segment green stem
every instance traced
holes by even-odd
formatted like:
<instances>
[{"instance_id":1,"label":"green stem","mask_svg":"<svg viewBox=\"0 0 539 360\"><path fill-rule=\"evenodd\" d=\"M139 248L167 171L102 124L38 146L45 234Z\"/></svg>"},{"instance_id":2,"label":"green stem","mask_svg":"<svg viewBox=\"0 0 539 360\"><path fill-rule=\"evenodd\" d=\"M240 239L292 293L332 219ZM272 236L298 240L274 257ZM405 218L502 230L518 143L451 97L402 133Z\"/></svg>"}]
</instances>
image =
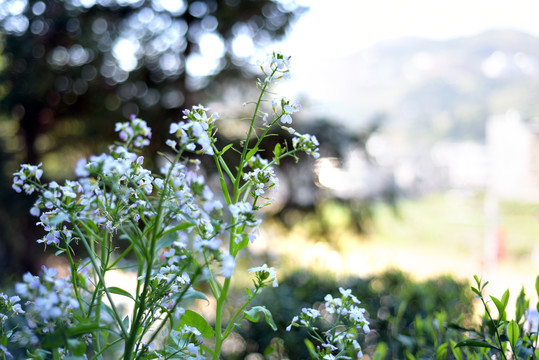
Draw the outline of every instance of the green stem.
<instances>
[{"instance_id":1,"label":"green stem","mask_svg":"<svg viewBox=\"0 0 539 360\"><path fill-rule=\"evenodd\" d=\"M148 296L150 295L151 281L151 274L155 257L155 249L163 220L164 203L166 198L166 194L168 190L168 185L174 166L180 159L183 149L180 149L171 165L164 182L163 194L159 199L156 211L156 216L151 226L151 234L147 235L149 245L148 257L147 257L144 281L141 291L133 311L133 320L131 323L130 333L125 342L124 360L132 360L134 351L137 344L138 333L140 328L144 325L142 322L147 305ZM142 263L138 273L144 267Z\"/></svg>"},{"instance_id":2,"label":"green stem","mask_svg":"<svg viewBox=\"0 0 539 360\"><path fill-rule=\"evenodd\" d=\"M88 242L75 222L75 219L71 219L74 229L79 236L87 252L93 267L94 271L96 274L110 303L111 308L113 316L118 324L121 330L122 336L127 337L127 330L123 324L118 310L106 285L104 277L98 265L94 254ZM97 288L96 291L100 291Z\"/></svg>"},{"instance_id":3,"label":"green stem","mask_svg":"<svg viewBox=\"0 0 539 360\"><path fill-rule=\"evenodd\" d=\"M497 343L498 341L499 351L504 359L507 360L507 359L504 352L503 346L500 335L498 331L498 325L493 319L488 309L488 307L484 300L484 299L481 295L481 300L483 304L487 314L490 320L494 326L496 337Z\"/></svg>"},{"instance_id":4,"label":"green stem","mask_svg":"<svg viewBox=\"0 0 539 360\"><path fill-rule=\"evenodd\" d=\"M238 191L240 181L242 177L243 169L244 164L246 155L248 151L248 143L252 133L254 126L255 121L261 104L264 93L265 93L269 83L265 82L257 101L255 105L255 109L253 113L250 124L249 128L244 144L241 156L237 174L234 184L234 196L233 203L239 202L238 201L240 194ZM270 77L277 71L274 69Z\"/></svg>"},{"instance_id":5,"label":"green stem","mask_svg":"<svg viewBox=\"0 0 539 360\"><path fill-rule=\"evenodd\" d=\"M223 343L226 338L222 330L222 320L224 306L229 288L230 284L230 278L226 278L221 292L219 297L217 300L216 314L215 327L215 345L214 349L213 360L219 360L221 349Z\"/></svg>"},{"instance_id":6,"label":"green stem","mask_svg":"<svg viewBox=\"0 0 539 360\"><path fill-rule=\"evenodd\" d=\"M222 191L225 197L225 201L230 205L231 204L231 200L229 192L226 183L222 169L220 164L220 160L221 156L216 150L215 145L214 148L214 153L218 155L213 155L219 174L220 183Z\"/></svg>"},{"instance_id":7,"label":"green stem","mask_svg":"<svg viewBox=\"0 0 539 360\"><path fill-rule=\"evenodd\" d=\"M256 288L254 293L253 293L251 297L249 297L248 301L244 303L240 309L236 312L229 322L228 326L227 327L224 332L224 338L228 337L235 327L236 320L241 313L242 317L242 320L244 316L243 312L245 309L252 301L257 295L259 292L260 288Z\"/></svg>"}]
</instances>

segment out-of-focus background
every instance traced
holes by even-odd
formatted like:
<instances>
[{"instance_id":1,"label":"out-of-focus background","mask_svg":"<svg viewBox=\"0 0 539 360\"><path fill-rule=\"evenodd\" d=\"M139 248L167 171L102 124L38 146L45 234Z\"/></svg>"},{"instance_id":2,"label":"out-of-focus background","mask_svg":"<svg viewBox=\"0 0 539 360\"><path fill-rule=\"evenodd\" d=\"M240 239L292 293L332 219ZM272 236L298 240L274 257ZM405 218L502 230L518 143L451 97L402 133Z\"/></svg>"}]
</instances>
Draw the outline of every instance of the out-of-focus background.
<instances>
[{"instance_id":1,"label":"out-of-focus background","mask_svg":"<svg viewBox=\"0 0 539 360\"><path fill-rule=\"evenodd\" d=\"M106 145L115 139L114 124L134 114L148 121L154 132L151 150L155 154L164 143L169 123L179 118L181 109L201 102L220 112L221 141L233 141L242 136L241 127L229 125L243 113L242 102L252 100L256 67L252 63L274 48L291 55L292 79L277 90L301 102L304 110L293 118L298 127L319 137L321 158L282 165L280 193L251 252L277 265L284 276L299 270L339 277L352 276L372 279L388 269L398 269L417 281L445 275L469 281L475 273L491 281L494 293L509 287L516 293L523 285L531 289L539 268L539 28L536 20L539 4L533 0L503 1L453 1L387 0L383 1L203 0L2 0L0 7L0 281L13 282L24 271L36 271L41 263L52 260L35 241L40 235L28 211L33 200L11 190L11 175L21 163L42 163L48 180L70 178L77 159L106 150Z\"/></svg>"}]
</instances>

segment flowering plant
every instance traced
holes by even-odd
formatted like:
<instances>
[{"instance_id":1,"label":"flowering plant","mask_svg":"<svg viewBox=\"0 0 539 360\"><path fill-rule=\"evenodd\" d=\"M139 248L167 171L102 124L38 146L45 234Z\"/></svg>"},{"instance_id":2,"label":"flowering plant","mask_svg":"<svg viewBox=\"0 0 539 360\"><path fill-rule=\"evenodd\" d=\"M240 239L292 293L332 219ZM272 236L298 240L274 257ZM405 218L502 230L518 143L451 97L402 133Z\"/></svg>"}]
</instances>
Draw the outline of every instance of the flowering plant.
<instances>
[{"instance_id":1,"label":"flowering plant","mask_svg":"<svg viewBox=\"0 0 539 360\"><path fill-rule=\"evenodd\" d=\"M318 143L316 137L285 127L293 136L291 143L281 142L271 152L261 148L262 140L272 134L276 127L291 124L293 115L301 106L283 97L272 100L272 116L261 112L271 84L289 75L289 58L275 51L266 62L259 64L264 76L257 84L260 91L244 141L218 149L215 138L217 114L208 115L208 109L200 105L184 111L182 119L170 125L170 135L160 172L156 174L145 168L141 150L150 143L152 132L145 121L134 117L128 122L115 124L121 141L109 148L111 152L79 161L75 170L77 181L43 183L41 165L24 165L14 174L13 187L16 192L37 193L38 198L30 211L47 234L37 242L56 249L56 255L63 254L69 261L69 276L60 279L56 270L44 267L38 276L27 273L15 288L16 296L0 295L0 358L12 357L11 351L18 347L25 348L29 359L102 359L108 356L117 359L219 359L223 343L243 318L256 322L262 313L269 325L275 328L270 312L262 306L250 307L250 303L265 286L278 286L275 269L265 264L248 270L254 275L253 288L248 288L246 301L228 319L224 318L224 307L239 253L255 238L261 221L257 216L259 209L271 203L270 190L279 186L273 168L285 157L296 157L300 150L318 158ZM189 152L213 157L220 184L218 195L209 187L200 171L200 162L188 157ZM195 299L207 299L208 295L215 299L215 319L212 326L201 314L186 308ZM108 275L118 269L136 274L135 291L110 285ZM238 166L233 168L222 157L228 150L237 153ZM21 318L15 327L8 327L8 320L13 317ZM208 290L206 294L200 291L202 283Z\"/></svg>"},{"instance_id":2,"label":"flowering plant","mask_svg":"<svg viewBox=\"0 0 539 360\"><path fill-rule=\"evenodd\" d=\"M369 322L365 317L365 309L358 306L361 302L352 294L350 289L339 288L341 296L334 298L331 294L327 294L324 298L324 302L320 309L310 308L303 308L301 314L293 317L292 321L286 330L291 331L293 327L303 327L307 329L314 342L305 340L309 352L314 359L327 360L350 359L353 354L359 359L363 356L360 344L357 339L360 330L366 334L370 332ZM322 332L315 326L318 321L323 321L329 328Z\"/></svg>"}]
</instances>

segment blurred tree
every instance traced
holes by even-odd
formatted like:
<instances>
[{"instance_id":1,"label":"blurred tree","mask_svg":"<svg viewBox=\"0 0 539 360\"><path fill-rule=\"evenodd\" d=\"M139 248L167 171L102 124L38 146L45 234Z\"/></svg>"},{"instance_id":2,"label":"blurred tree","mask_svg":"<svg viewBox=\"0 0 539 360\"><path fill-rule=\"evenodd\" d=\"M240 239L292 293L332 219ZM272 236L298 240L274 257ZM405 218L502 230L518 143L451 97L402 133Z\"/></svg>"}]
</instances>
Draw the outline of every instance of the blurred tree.
<instances>
[{"instance_id":1,"label":"blurred tree","mask_svg":"<svg viewBox=\"0 0 539 360\"><path fill-rule=\"evenodd\" d=\"M74 136L80 140L91 139L88 135L112 133L103 129L132 114L147 118L158 133L169 120L177 118L179 106L190 106L200 101L202 90L212 81L251 75L242 68L255 47L267 45L272 39L282 36L295 18L300 8L293 2L282 3L268 0L185 1L179 0L51 0L46 2L33 0L6 0L0 6L0 29L5 33L2 43L5 66L0 76L3 95L1 110L19 120L21 134L24 140L25 160L36 163L42 154L60 147L74 145L72 140L61 137ZM53 135L43 139L39 137L44 133Z\"/></svg>"},{"instance_id":2,"label":"blurred tree","mask_svg":"<svg viewBox=\"0 0 539 360\"><path fill-rule=\"evenodd\" d=\"M0 4L0 128L3 132L0 154L3 177L0 185L0 196L3 204L11 204L9 174L22 162L37 163L48 156L47 163L55 163L57 175L66 176L66 169L79 158L97 150L112 139L114 123L134 114L148 121L153 130L154 146L159 146L169 123L180 116L180 107L188 107L201 101L209 84L252 77L245 65L255 50L282 36L304 9L293 1L261 0L55 0L4 0ZM14 222L10 210L0 208L1 229ZM5 241L0 241L0 254L11 253L8 248ZM9 232L0 230L0 237L7 237ZM9 263L7 256L0 263Z\"/></svg>"}]
</instances>

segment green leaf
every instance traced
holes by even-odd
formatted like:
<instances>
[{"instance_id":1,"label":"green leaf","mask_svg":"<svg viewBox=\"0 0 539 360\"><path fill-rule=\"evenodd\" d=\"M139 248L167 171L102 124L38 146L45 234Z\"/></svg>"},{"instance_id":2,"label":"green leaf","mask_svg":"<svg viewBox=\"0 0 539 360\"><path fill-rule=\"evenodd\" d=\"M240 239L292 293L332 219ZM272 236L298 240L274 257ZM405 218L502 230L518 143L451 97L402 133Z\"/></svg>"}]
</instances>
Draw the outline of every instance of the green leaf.
<instances>
[{"instance_id":1,"label":"green leaf","mask_svg":"<svg viewBox=\"0 0 539 360\"><path fill-rule=\"evenodd\" d=\"M204 300L208 302L209 302L209 300L205 294L201 292L195 290L191 288L187 290L183 296L182 299L197 299Z\"/></svg>"},{"instance_id":2,"label":"green leaf","mask_svg":"<svg viewBox=\"0 0 539 360\"><path fill-rule=\"evenodd\" d=\"M480 291L477 289L473 287L471 287L471 290L480 297L482 296Z\"/></svg>"},{"instance_id":3,"label":"green leaf","mask_svg":"<svg viewBox=\"0 0 539 360\"><path fill-rule=\"evenodd\" d=\"M32 351L28 350L26 355L27 355L29 359L36 360L42 360L50 358L50 356L51 352L41 349L37 348L39 349L33 349Z\"/></svg>"},{"instance_id":4,"label":"green leaf","mask_svg":"<svg viewBox=\"0 0 539 360\"><path fill-rule=\"evenodd\" d=\"M62 333L58 330L54 332L54 333L46 335L41 342L41 346L45 349L52 349L65 346L64 337Z\"/></svg>"},{"instance_id":5,"label":"green leaf","mask_svg":"<svg viewBox=\"0 0 539 360\"><path fill-rule=\"evenodd\" d=\"M450 341L451 349L454 356L457 360L463 360L463 358L462 353L460 349L456 347L457 344L452 339L448 340Z\"/></svg>"},{"instance_id":6,"label":"green leaf","mask_svg":"<svg viewBox=\"0 0 539 360\"><path fill-rule=\"evenodd\" d=\"M277 143L274 148L274 152L273 150L274 155L274 159L276 159L276 165L279 165L279 159L278 161L279 156L283 153L282 148L280 143Z\"/></svg>"},{"instance_id":7,"label":"green leaf","mask_svg":"<svg viewBox=\"0 0 539 360\"><path fill-rule=\"evenodd\" d=\"M417 358L407 350L405 350L405 355L407 360L416 360Z\"/></svg>"},{"instance_id":8,"label":"green leaf","mask_svg":"<svg viewBox=\"0 0 539 360\"><path fill-rule=\"evenodd\" d=\"M454 323L450 323L449 325L448 323L448 327L454 329L464 332L470 332L477 333L477 331L473 329L469 328L466 328Z\"/></svg>"},{"instance_id":9,"label":"green leaf","mask_svg":"<svg viewBox=\"0 0 539 360\"><path fill-rule=\"evenodd\" d=\"M509 289L507 289L502 296L501 300L504 306L504 310L505 310L508 304L510 294Z\"/></svg>"},{"instance_id":10,"label":"green leaf","mask_svg":"<svg viewBox=\"0 0 539 360\"><path fill-rule=\"evenodd\" d=\"M78 358L86 353L86 343L83 341L76 339L69 339L67 340L68 346L73 356L72 358Z\"/></svg>"},{"instance_id":11,"label":"green leaf","mask_svg":"<svg viewBox=\"0 0 539 360\"><path fill-rule=\"evenodd\" d=\"M318 359L319 358L313 343L307 339L305 339L304 342L306 346L308 351L310 354L314 359Z\"/></svg>"},{"instance_id":12,"label":"green leaf","mask_svg":"<svg viewBox=\"0 0 539 360\"><path fill-rule=\"evenodd\" d=\"M454 347L472 347L489 348L499 350L499 348L498 347L480 339L469 339L460 342Z\"/></svg>"},{"instance_id":13,"label":"green leaf","mask_svg":"<svg viewBox=\"0 0 539 360\"><path fill-rule=\"evenodd\" d=\"M177 236L174 233L188 229L188 228L193 226L193 224L189 222L185 222L180 224L168 230L162 234L161 240L157 243L156 250L158 250L171 246L174 241L177 240ZM171 235L171 234L175 236L168 236L166 235Z\"/></svg>"},{"instance_id":14,"label":"green leaf","mask_svg":"<svg viewBox=\"0 0 539 360\"><path fill-rule=\"evenodd\" d=\"M232 144L230 144L226 146L220 151L219 156L221 156L229 149L234 145Z\"/></svg>"},{"instance_id":15,"label":"green leaf","mask_svg":"<svg viewBox=\"0 0 539 360\"><path fill-rule=\"evenodd\" d=\"M539 274L536 278L535 285L537 295L539 298Z\"/></svg>"},{"instance_id":16,"label":"green leaf","mask_svg":"<svg viewBox=\"0 0 539 360\"><path fill-rule=\"evenodd\" d=\"M91 333L96 331L101 330L101 332L108 333L108 331L112 331L112 329L108 327L102 326L96 323L91 322L87 322L81 321L82 322L78 322L76 326L67 329L67 333L68 337L77 336L79 335Z\"/></svg>"},{"instance_id":17,"label":"green leaf","mask_svg":"<svg viewBox=\"0 0 539 360\"><path fill-rule=\"evenodd\" d=\"M436 353L436 359L442 359L446 357L447 355L447 349L448 345L447 343L443 343L437 348Z\"/></svg>"},{"instance_id":18,"label":"green leaf","mask_svg":"<svg viewBox=\"0 0 539 360\"><path fill-rule=\"evenodd\" d=\"M504 317L505 307L501 301L493 296L490 296L490 297L494 303L498 311L500 320Z\"/></svg>"},{"instance_id":19,"label":"green leaf","mask_svg":"<svg viewBox=\"0 0 539 360\"><path fill-rule=\"evenodd\" d=\"M127 291L117 287L108 287L107 290L111 293L127 297L135 301L134 297L128 292Z\"/></svg>"},{"instance_id":20,"label":"green leaf","mask_svg":"<svg viewBox=\"0 0 539 360\"><path fill-rule=\"evenodd\" d=\"M248 297L250 300L253 296L252 291L248 288L246 288L246 291L248 295Z\"/></svg>"},{"instance_id":21,"label":"green leaf","mask_svg":"<svg viewBox=\"0 0 539 360\"><path fill-rule=\"evenodd\" d=\"M124 328L128 329L129 327L129 317L127 314L122 321L122 323L124 326Z\"/></svg>"},{"instance_id":22,"label":"green leaf","mask_svg":"<svg viewBox=\"0 0 539 360\"><path fill-rule=\"evenodd\" d=\"M267 322L274 331L277 331L277 327L274 322L271 312L266 308L262 306L255 306L249 310L244 313L246 318L252 322L258 322L260 319L260 312L264 314L266 322Z\"/></svg>"},{"instance_id":23,"label":"green leaf","mask_svg":"<svg viewBox=\"0 0 539 360\"><path fill-rule=\"evenodd\" d=\"M253 157L258 151L260 149L256 146L248 152L245 159L245 162L248 162L252 156Z\"/></svg>"},{"instance_id":24,"label":"green leaf","mask_svg":"<svg viewBox=\"0 0 539 360\"><path fill-rule=\"evenodd\" d=\"M517 341L520 335L520 330L518 324L514 321L512 321L508 324L507 329L507 335L512 349L515 349Z\"/></svg>"},{"instance_id":25,"label":"green leaf","mask_svg":"<svg viewBox=\"0 0 539 360\"><path fill-rule=\"evenodd\" d=\"M516 305L515 322L519 323L524 315L524 314L529 306L529 302L526 300L526 296L525 292L524 287L523 287L520 292L518 298L517 296Z\"/></svg>"},{"instance_id":26,"label":"green leaf","mask_svg":"<svg viewBox=\"0 0 539 360\"><path fill-rule=\"evenodd\" d=\"M200 332L203 338L213 338L215 333L212 327L208 323L205 318L196 312L191 310L186 310L184 314L181 318L183 324L197 328Z\"/></svg>"}]
</instances>

